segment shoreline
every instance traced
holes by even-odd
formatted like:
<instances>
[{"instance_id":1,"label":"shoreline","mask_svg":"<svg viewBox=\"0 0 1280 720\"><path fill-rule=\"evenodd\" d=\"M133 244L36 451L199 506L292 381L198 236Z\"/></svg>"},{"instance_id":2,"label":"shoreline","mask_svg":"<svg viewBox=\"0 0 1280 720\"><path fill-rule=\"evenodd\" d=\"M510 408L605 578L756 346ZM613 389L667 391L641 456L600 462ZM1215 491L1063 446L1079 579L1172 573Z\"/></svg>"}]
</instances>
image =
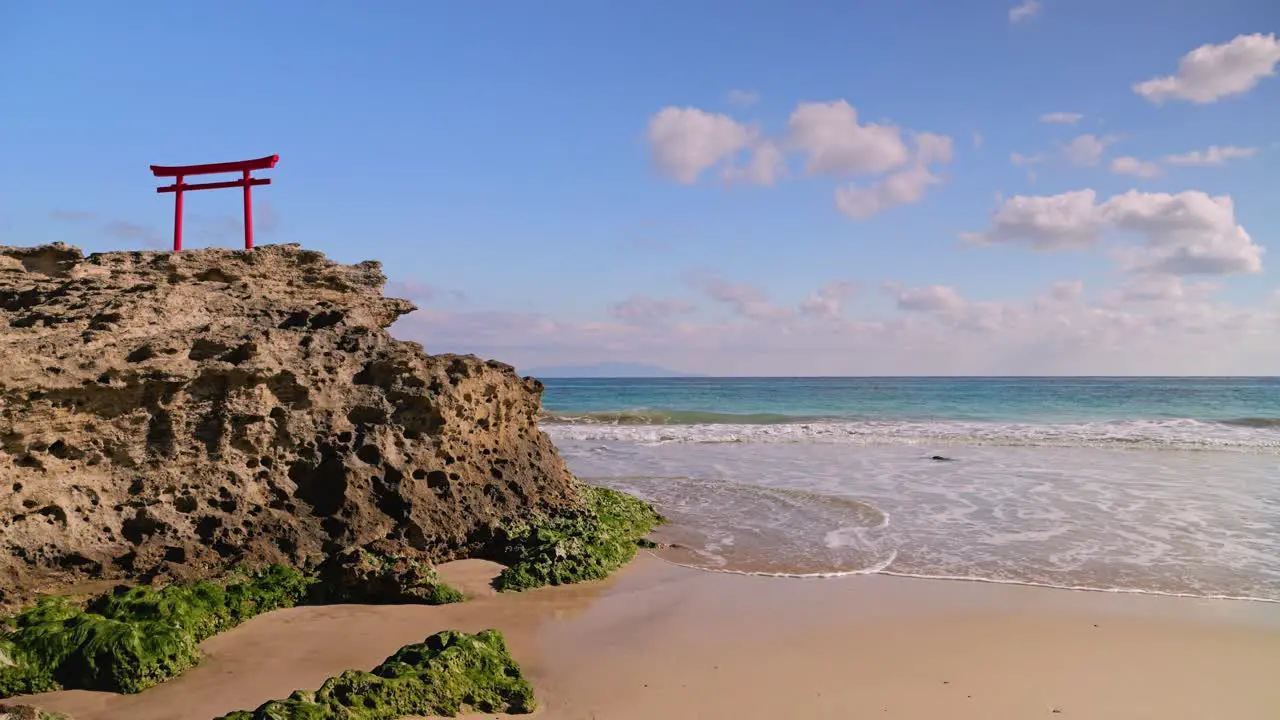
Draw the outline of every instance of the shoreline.
<instances>
[{"instance_id":1,"label":"shoreline","mask_svg":"<svg viewBox=\"0 0 1280 720\"><path fill-rule=\"evenodd\" d=\"M659 562L689 570L717 574L790 580L837 580L856 577L879 576L935 582L950 582L1004 585L1060 591L1147 596L1166 598L1272 604L1280 605L1280 599L1238 596L1208 595L1128 588L1114 588L1056 585L1036 582L975 577L926 575L897 572L881 566L860 570L802 573L745 570L704 567L673 560L651 550L647 553Z\"/></svg>"},{"instance_id":2,"label":"shoreline","mask_svg":"<svg viewBox=\"0 0 1280 720\"><path fill-rule=\"evenodd\" d=\"M881 575L803 579L735 575L682 568L644 553L607 580L498 596L486 584L501 566L478 560L441 565L442 577L472 596L465 604L438 606L327 606L294 608L263 615L204 643L205 661L182 676L135 696L67 690L31 698L37 705L83 720L203 720L312 687L344 669L372 667L397 648L441 629L500 629L535 689L541 709L533 716L550 720L672 718L878 717L1023 719L1052 713L1089 718L1273 718L1280 699L1270 668L1280 667L1280 604L1082 591L994 583L945 581Z\"/></svg>"}]
</instances>

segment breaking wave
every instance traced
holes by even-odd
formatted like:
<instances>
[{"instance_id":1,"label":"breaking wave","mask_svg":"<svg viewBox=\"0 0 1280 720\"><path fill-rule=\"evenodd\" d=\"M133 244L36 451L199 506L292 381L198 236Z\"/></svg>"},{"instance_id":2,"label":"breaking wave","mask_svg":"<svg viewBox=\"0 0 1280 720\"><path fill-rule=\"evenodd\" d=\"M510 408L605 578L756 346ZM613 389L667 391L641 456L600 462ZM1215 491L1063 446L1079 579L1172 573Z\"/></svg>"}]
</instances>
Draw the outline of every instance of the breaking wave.
<instances>
[{"instance_id":1,"label":"breaking wave","mask_svg":"<svg viewBox=\"0 0 1280 720\"><path fill-rule=\"evenodd\" d=\"M767 416L726 416L736 420L671 423L625 421L622 417L654 418L666 411L628 411L613 414L620 418L613 422L596 419L575 422L558 415L559 421L544 422L544 429L555 439L602 442L619 441L646 445L676 443L783 443L1006 446L1047 447L1105 447L1131 449L1245 452L1280 455L1280 420L1252 418L1221 422L1206 422L1188 419L1146 420L1048 424L953 421L830 420L776 422L760 419ZM717 416L711 413L685 413L681 416ZM609 414L593 412L589 417L600 418Z\"/></svg>"},{"instance_id":2,"label":"breaking wave","mask_svg":"<svg viewBox=\"0 0 1280 720\"><path fill-rule=\"evenodd\" d=\"M731 413L641 408L636 409L567 413L544 411L539 419L544 423L555 424L636 425L678 425L723 424L748 425L779 424L814 421L834 418L796 416L776 413Z\"/></svg>"}]
</instances>

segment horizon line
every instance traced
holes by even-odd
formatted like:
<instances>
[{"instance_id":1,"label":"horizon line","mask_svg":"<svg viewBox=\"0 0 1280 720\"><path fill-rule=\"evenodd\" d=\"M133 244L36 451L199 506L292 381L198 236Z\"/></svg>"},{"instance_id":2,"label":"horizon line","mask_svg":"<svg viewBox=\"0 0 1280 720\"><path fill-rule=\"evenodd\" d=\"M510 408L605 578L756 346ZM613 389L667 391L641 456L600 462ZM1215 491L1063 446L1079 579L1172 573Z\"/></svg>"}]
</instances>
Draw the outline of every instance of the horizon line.
<instances>
[{"instance_id":1,"label":"horizon line","mask_svg":"<svg viewBox=\"0 0 1280 720\"><path fill-rule=\"evenodd\" d=\"M748 379L1014 379L1220 379L1280 379L1280 375L1165 375L1161 374L1145 375L1138 374L1118 375L1023 375L1016 374L1004 375L893 375L889 374L875 375L702 375L690 373L675 375L569 376L547 376L547 379L566 380L623 380L630 379L669 380Z\"/></svg>"}]
</instances>

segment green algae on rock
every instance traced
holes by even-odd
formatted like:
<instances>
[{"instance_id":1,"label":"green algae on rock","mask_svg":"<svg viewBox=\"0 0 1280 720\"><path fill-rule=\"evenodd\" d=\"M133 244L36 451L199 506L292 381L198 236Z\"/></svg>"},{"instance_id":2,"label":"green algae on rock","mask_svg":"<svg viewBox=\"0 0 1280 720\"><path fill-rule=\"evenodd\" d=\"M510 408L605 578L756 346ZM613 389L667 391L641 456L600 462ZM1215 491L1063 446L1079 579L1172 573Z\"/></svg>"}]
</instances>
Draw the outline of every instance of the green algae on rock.
<instances>
[{"instance_id":1,"label":"green algae on rock","mask_svg":"<svg viewBox=\"0 0 1280 720\"><path fill-rule=\"evenodd\" d=\"M58 690L62 687L54 680L52 675L47 669L32 667L24 663L12 662L6 665L0 665L0 697L10 697L18 695L34 694Z\"/></svg>"},{"instance_id":2,"label":"green algae on rock","mask_svg":"<svg viewBox=\"0 0 1280 720\"><path fill-rule=\"evenodd\" d=\"M420 643L403 647L370 672L350 670L328 680L317 691L297 691L287 699L270 701L252 711L236 711L215 720L395 720L407 716L454 716L463 711L522 714L532 712L535 706L532 688L509 653L502 635L493 629L474 634L446 631L434 634Z\"/></svg>"},{"instance_id":3,"label":"green algae on rock","mask_svg":"<svg viewBox=\"0 0 1280 720\"><path fill-rule=\"evenodd\" d=\"M549 585L561 585L603 578L633 558L642 538L663 520L647 502L621 492L606 488L582 486L583 509L509 525L499 528L497 560L508 566L494 581L499 591L522 590Z\"/></svg>"},{"instance_id":4,"label":"green algae on rock","mask_svg":"<svg viewBox=\"0 0 1280 720\"><path fill-rule=\"evenodd\" d=\"M299 571L278 565L252 573L240 574L223 586L207 581L174 584L163 587L121 587L81 605L62 597L43 597L32 607L7 620L0 629L0 697L50 691L64 688L136 693L176 676L198 663L200 641L262 613L296 604L303 598L311 581Z\"/></svg>"},{"instance_id":5,"label":"green algae on rock","mask_svg":"<svg viewBox=\"0 0 1280 720\"><path fill-rule=\"evenodd\" d=\"M346 550L332 555L317 568L318 579L312 590L310 601L315 603L414 604L436 605L460 602L466 599L462 593L443 582L431 565L408 548L385 542Z\"/></svg>"},{"instance_id":6,"label":"green algae on rock","mask_svg":"<svg viewBox=\"0 0 1280 720\"><path fill-rule=\"evenodd\" d=\"M278 609L294 606L302 602L314 582L313 578L299 570L279 565L271 565L256 571L235 573L225 584L203 581L171 584L160 588L119 586L114 592L97 597L88 604L86 611L112 618L165 621L189 631L198 642L238 625L255 616Z\"/></svg>"}]
</instances>

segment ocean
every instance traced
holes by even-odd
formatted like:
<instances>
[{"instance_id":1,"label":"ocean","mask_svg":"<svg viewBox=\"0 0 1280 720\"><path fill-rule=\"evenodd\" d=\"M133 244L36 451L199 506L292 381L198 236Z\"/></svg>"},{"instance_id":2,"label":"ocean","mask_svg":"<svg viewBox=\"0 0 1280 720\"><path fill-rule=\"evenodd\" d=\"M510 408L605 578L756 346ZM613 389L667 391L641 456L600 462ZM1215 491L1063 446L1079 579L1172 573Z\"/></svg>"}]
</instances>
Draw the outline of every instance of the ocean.
<instances>
[{"instance_id":1,"label":"ocean","mask_svg":"<svg viewBox=\"0 0 1280 720\"><path fill-rule=\"evenodd\" d=\"M546 380L543 425L576 475L589 482L622 489L653 501L670 520L658 537L672 546L658 552L669 561L714 571L805 577L874 573L1089 589L1280 602L1280 378L682 378Z\"/></svg>"}]
</instances>

